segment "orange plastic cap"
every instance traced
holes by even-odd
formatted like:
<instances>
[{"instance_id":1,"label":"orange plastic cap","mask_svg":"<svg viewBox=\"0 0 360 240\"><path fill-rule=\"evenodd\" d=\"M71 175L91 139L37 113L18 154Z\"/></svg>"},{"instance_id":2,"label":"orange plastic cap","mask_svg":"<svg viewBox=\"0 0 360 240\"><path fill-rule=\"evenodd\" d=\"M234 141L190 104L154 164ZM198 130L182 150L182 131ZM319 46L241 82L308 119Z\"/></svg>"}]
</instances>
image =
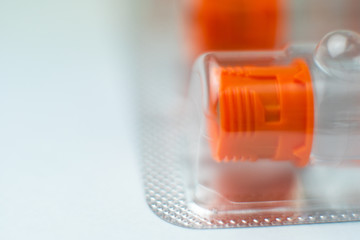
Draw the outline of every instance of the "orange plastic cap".
<instances>
[{"instance_id":1,"label":"orange plastic cap","mask_svg":"<svg viewBox=\"0 0 360 240\"><path fill-rule=\"evenodd\" d=\"M213 157L218 161L271 159L275 161L288 160L293 161L298 166L304 166L308 163L312 145L314 121L314 104L311 77L305 61L301 59L297 59L287 66L269 66L265 67L249 66L222 68L214 69L219 80L218 84L217 107L212 109L208 121L211 147Z\"/></svg>"},{"instance_id":2,"label":"orange plastic cap","mask_svg":"<svg viewBox=\"0 0 360 240\"><path fill-rule=\"evenodd\" d=\"M282 0L257 0L253 1L249 0L189 0L189 5L186 28L189 36L188 40L193 49L191 54L196 57L204 52L221 50L272 49L282 47L287 41L286 24L287 2Z\"/></svg>"}]
</instances>

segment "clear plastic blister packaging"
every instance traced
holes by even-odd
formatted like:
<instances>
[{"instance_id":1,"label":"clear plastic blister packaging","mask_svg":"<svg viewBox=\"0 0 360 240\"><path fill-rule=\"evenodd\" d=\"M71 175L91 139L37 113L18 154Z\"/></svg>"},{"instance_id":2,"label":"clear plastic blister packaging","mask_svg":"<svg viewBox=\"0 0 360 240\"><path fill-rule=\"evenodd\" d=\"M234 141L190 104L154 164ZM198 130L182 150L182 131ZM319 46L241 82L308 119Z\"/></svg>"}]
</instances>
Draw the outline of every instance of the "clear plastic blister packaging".
<instances>
[{"instance_id":1,"label":"clear plastic blister packaging","mask_svg":"<svg viewBox=\"0 0 360 240\"><path fill-rule=\"evenodd\" d=\"M147 200L153 211L166 220L181 226L196 228L215 228L282 225L329 222L356 221L360 219L360 36L356 33L343 30L329 33L317 44L292 45L281 51L212 52L200 56L194 67L188 94L183 101L183 107L160 124L146 125L150 129L145 137L144 172Z\"/></svg>"}]
</instances>

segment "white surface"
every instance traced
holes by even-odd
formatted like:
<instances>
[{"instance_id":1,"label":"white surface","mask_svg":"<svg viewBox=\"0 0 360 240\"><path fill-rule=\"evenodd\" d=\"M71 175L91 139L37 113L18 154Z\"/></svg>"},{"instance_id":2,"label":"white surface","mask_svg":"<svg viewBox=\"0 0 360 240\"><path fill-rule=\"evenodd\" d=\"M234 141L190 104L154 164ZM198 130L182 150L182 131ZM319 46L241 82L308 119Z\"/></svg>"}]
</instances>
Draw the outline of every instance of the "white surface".
<instances>
[{"instance_id":1,"label":"white surface","mask_svg":"<svg viewBox=\"0 0 360 240\"><path fill-rule=\"evenodd\" d=\"M32 239L36 240L75 239L200 239L280 239L284 238L297 239L358 239L360 235L360 224L355 223L218 230L189 230L170 225L154 215L145 204L134 140L134 117L131 112L132 94L132 78L131 65L133 61L131 53L131 17L134 13L129 1L101 0L28 1L22 0L2 0L0 11L0 178L0 239Z\"/></svg>"}]
</instances>

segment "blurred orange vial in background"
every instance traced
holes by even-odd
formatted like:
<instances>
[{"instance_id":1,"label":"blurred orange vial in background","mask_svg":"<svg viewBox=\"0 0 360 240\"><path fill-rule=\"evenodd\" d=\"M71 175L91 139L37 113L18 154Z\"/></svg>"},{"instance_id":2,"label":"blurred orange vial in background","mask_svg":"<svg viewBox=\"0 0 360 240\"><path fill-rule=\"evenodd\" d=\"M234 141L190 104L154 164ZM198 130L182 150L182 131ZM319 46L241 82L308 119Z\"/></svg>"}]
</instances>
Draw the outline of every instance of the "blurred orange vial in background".
<instances>
[{"instance_id":1,"label":"blurred orange vial in background","mask_svg":"<svg viewBox=\"0 0 360 240\"><path fill-rule=\"evenodd\" d=\"M208 0L198 0L196 1L186 1L185 16L185 31L187 35L187 40L191 42L188 44L190 58L194 58L203 52L221 50L243 50L266 49L273 49L281 47L286 43L286 30L285 32L286 2L283 0L258 0L254 1L242 0L224 0L220 1Z\"/></svg>"}]
</instances>

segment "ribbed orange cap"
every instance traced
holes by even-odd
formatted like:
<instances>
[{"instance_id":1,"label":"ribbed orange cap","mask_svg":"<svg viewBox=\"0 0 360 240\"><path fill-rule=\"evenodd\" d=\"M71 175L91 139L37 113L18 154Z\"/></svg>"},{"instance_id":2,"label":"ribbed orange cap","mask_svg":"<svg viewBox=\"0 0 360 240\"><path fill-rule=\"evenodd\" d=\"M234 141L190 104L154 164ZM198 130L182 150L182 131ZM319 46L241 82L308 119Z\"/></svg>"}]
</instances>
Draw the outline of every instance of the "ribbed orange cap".
<instances>
[{"instance_id":1,"label":"ribbed orange cap","mask_svg":"<svg viewBox=\"0 0 360 240\"><path fill-rule=\"evenodd\" d=\"M305 61L301 59L297 59L287 66L269 66L265 67L247 66L223 68L216 69L219 80L218 106L210 110L212 115L208 118L208 126L213 157L218 161L270 159L275 161L282 160L293 160L297 166L305 166L308 162L312 146L314 119L314 104L311 77Z\"/></svg>"}]
</instances>

